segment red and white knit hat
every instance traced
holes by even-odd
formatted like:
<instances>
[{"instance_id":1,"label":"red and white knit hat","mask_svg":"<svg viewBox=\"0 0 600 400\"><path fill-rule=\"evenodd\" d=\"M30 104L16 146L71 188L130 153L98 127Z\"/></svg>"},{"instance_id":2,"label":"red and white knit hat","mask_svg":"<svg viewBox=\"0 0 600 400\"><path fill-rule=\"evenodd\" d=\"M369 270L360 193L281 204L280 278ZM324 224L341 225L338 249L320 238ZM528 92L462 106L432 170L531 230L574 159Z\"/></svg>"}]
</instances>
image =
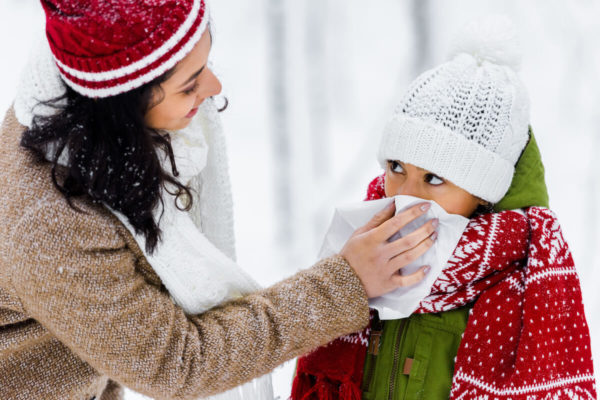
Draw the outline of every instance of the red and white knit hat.
<instances>
[{"instance_id":1,"label":"red and white knit hat","mask_svg":"<svg viewBox=\"0 0 600 400\"><path fill-rule=\"evenodd\" d=\"M46 33L49 44L62 78L72 89L85 96L95 98L113 96L137 88L161 75L173 67L188 54L199 40L208 25L208 9L204 0L140 0L132 1L110 0L92 0L83 2L78 0L41 0L46 16Z\"/></svg>"}]
</instances>

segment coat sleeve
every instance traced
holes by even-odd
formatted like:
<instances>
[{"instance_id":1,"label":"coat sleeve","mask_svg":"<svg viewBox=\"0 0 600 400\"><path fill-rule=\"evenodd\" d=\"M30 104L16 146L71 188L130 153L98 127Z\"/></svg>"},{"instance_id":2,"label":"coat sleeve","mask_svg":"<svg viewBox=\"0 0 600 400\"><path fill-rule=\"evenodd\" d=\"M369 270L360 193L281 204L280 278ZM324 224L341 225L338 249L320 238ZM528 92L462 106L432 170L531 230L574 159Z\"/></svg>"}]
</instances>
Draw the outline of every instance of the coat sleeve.
<instances>
[{"instance_id":1,"label":"coat sleeve","mask_svg":"<svg viewBox=\"0 0 600 400\"><path fill-rule=\"evenodd\" d=\"M358 277L341 256L327 259L271 287L218 307L199 315L190 316L172 302L167 292L156 285L147 282L136 268L136 256L126 244L115 217L92 210L83 215L66 208L62 199L26 214L14 228L15 238L10 259L15 260L11 270L12 282L26 312L84 361L113 380L144 394L160 399L184 399L208 396L231 388L268 372L281 363L344 334L362 329L367 325L369 313L366 295Z\"/></svg>"}]
</instances>

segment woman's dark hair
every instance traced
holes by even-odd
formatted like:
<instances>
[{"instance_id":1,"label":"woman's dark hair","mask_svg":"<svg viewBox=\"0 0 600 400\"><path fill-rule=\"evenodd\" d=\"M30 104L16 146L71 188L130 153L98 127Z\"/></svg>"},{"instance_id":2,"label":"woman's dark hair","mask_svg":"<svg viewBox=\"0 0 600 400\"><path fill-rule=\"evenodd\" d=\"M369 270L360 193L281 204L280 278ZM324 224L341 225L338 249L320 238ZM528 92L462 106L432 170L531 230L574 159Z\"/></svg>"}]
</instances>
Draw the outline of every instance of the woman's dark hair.
<instances>
[{"instance_id":1,"label":"woman's dark hair","mask_svg":"<svg viewBox=\"0 0 600 400\"><path fill-rule=\"evenodd\" d=\"M94 203L103 203L126 216L137 234L143 234L146 239L146 251L152 254L160 239L159 220L155 220L153 211L159 204L164 207L161 188L173 196L178 207L180 195L188 199L185 211L190 210L193 200L191 190L176 179L178 174L168 133L147 127L143 117L152 106L153 94L161 90L160 86L170 75L171 71L141 87L113 97L94 99L82 96L67 86L64 96L42 103L57 109L57 114L50 116L35 116L32 127L24 132L21 139L21 145L35 153L41 159L52 162L51 177L56 188L64 195L70 206L80 211L71 201L74 197L88 195ZM164 170L159 159L159 148L170 159L171 171ZM59 159L64 152L66 159L59 164Z\"/></svg>"}]
</instances>

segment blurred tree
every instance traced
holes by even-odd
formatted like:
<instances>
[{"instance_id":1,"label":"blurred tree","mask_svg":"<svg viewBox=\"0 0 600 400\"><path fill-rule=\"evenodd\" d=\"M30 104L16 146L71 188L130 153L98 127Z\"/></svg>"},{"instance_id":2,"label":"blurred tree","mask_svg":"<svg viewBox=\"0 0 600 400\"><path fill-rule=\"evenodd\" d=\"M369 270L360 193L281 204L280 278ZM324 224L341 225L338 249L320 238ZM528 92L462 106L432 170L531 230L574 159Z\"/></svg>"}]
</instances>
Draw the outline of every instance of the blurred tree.
<instances>
[{"instance_id":1,"label":"blurred tree","mask_svg":"<svg viewBox=\"0 0 600 400\"><path fill-rule=\"evenodd\" d=\"M284 239L281 243L283 253L289 252L289 245L293 240L293 230L289 221L292 214L291 203L292 197L291 186L291 159L288 98L286 72L286 48L287 44L286 25L286 1L276 0L269 0L266 9L268 16L268 58L269 78L271 127L274 191L275 200L276 237Z\"/></svg>"},{"instance_id":2,"label":"blurred tree","mask_svg":"<svg viewBox=\"0 0 600 400\"><path fill-rule=\"evenodd\" d=\"M413 15L414 36L415 48L413 66L414 77L431 67L431 32L430 25L432 20L432 16L430 10L431 5L430 0L412 0L412 7L411 11Z\"/></svg>"},{"instance_id":3,"label":"blurred tree","mask_svg":"<svg viewBox=\"0 0 600 400\"><path fill-rule=\"evenodd\" d=\"M306 5L306 39L305 43L306 65L308 77L307 81L309 126L311 135L312 163L312 173L314 181L330 180L330 130L329 117L330 113L329 106L326 44L327 38L326 25L328 21L328 0L307 0Z\"/></svg>"}]
</instances>

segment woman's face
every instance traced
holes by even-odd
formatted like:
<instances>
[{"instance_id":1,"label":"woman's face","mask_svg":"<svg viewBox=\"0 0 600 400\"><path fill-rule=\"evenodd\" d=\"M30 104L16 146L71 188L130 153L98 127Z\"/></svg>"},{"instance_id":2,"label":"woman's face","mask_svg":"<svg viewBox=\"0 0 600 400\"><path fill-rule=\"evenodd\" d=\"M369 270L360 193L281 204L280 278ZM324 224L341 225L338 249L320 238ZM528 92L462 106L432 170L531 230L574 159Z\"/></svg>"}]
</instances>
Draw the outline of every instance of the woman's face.
<instances>
[{"instance_id":1,"label":"woman's face","mask_svg":"<svg viewBox=\"0 0 600 400\"><path fill-rule=\"evenodd\" d=\"M191 121L192 117L196 114L199 105L207 98L219 94L222 88L219 80L207 66L208 58L212 43L210 32L207 28L201 38L190 53L176 65L173 72L169 78L160 84L161 90L155 90L154 97L151 102L152 106L145 115L146 124L152 129L177 130L185 128Z\"/></svg>"},{"instance_id":2,"label":"woman's face","mask_svg":"<svg viewBox=\"0 0 600 400\"><path fill-rule=\"evenodd\" d=\"M486 202L472 195L450 182L433 174L428 171L410 164L399 161L388 161L386 170L385 183L385 192L387 197L391 197L397 195L409 195L427 200L432 200L439 204L445 211L451 214L457 214L469 218L474 213L478 206Z\"/></svg>"}]
</instances>

